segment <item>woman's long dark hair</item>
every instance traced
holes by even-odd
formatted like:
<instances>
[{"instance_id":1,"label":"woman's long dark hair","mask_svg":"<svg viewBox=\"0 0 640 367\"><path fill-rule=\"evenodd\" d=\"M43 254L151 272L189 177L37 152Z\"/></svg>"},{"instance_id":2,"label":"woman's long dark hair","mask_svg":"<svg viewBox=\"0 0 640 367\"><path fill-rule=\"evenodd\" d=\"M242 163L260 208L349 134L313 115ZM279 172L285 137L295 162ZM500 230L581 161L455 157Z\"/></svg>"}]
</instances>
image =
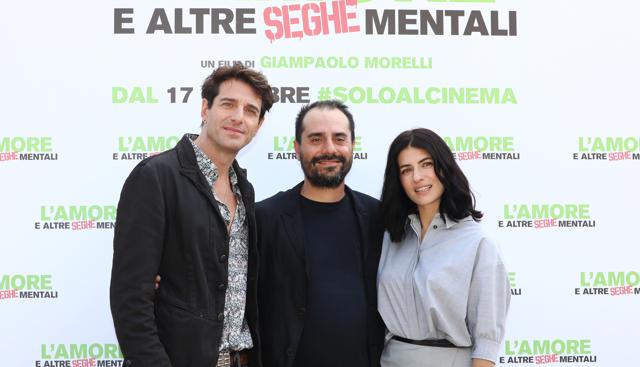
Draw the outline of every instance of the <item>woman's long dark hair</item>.
<instances>
[{"instance_id":1,"label":"woman's long dark hair","mask_svg":"<svg viewBox=\"0 0 640 367\"><path fill-rule=\"evenodd\" d=\"M412 147L426 150L433 159L435 172L444 188L440 203L439 212L443 218L447 217L456 222L470 215L476 221L480 221L483 215L481 211L475 210L475 197L471 191L466 177L455 160L452 152L444 140L431 130L420 128L403 132L394 139L390 146L388 154L381 199L381 209L384 227L389 233L392 241L398 242L403 238L407 215L417 212L417 206L407 196L401 184L398 163L398 154L407 147Z\"/></svg>"}]
</instances>

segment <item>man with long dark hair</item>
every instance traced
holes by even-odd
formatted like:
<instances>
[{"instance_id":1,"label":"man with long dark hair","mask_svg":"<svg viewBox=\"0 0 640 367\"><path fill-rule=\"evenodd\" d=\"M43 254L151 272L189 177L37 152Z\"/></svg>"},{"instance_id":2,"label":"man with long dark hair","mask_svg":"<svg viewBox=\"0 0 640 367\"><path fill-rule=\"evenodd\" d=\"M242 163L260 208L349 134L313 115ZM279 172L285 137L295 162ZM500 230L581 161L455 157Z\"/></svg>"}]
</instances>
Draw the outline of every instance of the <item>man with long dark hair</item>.
<instances>
[{"instance_id":1,"label":"man with long dark hair","mask_svg":"<svg viewBox=\"0 0 640 367\"><path fill-rule=\"evenodd\" d=\"M383 338L383 326L376 310L376 275L380 253L382 231L377 200L351 189L343 182L352 165L355 136L353 117L345 105L337 101L319 101L303 107L296 118L295 150L305 176L304 181L293 188L256 204L260 257L259 298L264 367L367 367L378 366Z\"/></svg>"},{"instance_id":2,"label":"man with long dark hair","mask_svg":"<svg viewBox=\"0 0 640 367\"><path fill-rule=\"evenodd\" d=\"M124 367L175 367L260 366L259 334L257 327L257 250L256 245L253 188L235 159L239 151L253 139L274 101L272 90L264 75L241 65L217 68L202 85L201 135L186 134L174 149L144 160L134 168L124 185L118 206L110 293L112 313L117 337L125 358ZM153 281L158 273L162 278L162 286L155 292Z\"/></svg>"}]
</instances>

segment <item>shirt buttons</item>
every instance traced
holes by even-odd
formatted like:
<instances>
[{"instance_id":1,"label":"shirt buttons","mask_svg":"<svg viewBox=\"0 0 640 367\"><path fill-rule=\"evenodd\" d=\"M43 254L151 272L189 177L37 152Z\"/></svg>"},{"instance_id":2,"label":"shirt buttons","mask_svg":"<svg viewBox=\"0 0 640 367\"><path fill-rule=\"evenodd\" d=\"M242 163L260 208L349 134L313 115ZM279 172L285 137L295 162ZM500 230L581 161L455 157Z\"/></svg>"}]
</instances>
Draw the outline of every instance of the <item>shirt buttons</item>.
<instances>
[{"instance_id":1,"label":"shirt buttons","mask_svg":"<svg viewBox=\"0 0 640 367\"><path fill-rule=\"evenodd\" d=\"M226 284L222 283L217 286L218 290L222 290L221 291L226 289Z\"/></svg>"},{"instance_id":2,"label":"shirt buttons","mask_svg":"<svg viewBox=\"0 0 640 367\"><path fill-rule=\"evenodd\" d=\"M433 229L437 229L439 227L437 225L433 225Z\"/></svg>"},{"instance_id":3,"label":"shirt buttons","mask_svg":"<svg viewBox=\"0 0 640 367\"><path fill-rule=\"evenodd\" d=\"M219 262L223 263L227 261L228 258L226 254L224 254L219 257Z\"/></svg>"},{"instance_id":4,"label":"shirt buttons","mask_svg":"<svg viewBox=\"0 0 640 367\"><path fill-rule=\"evenodd\" d=\"M223 321L224 319L224 314L225 313L222 312L218 313L217 318L218 321Z\"/></svg>"}]
</instances>

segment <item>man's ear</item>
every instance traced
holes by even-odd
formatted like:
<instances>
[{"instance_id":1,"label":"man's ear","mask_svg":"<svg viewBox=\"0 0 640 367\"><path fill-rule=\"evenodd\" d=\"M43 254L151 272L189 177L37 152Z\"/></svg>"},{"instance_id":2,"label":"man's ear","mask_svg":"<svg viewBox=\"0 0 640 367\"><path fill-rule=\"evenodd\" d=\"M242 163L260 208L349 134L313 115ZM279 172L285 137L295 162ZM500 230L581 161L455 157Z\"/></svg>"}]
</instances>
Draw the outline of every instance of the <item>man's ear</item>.
<instances>
[{"instance_id":1,"label":"man's ear","mask_svg":"<svg viewBox=\"0 0 640 367\"><path fill-rule=\"evenodd\" d=\"M201 119L204 121L206 121L208 114L209 107L208 105L208 101L204 98L202 99L201 108Z\"/></svg>"},{"instance_id":2,"label":"man's ear","mask_svg":"<svg viewBox=\"0 0 640 367\"><path fill-rule=\"evenodd\" d=\"M294 140L294 150L296 154L296 159L299 160L300 160L300 153L299 155L300 148L299 144L297 140Z\"/></svg>"}]
</instances>

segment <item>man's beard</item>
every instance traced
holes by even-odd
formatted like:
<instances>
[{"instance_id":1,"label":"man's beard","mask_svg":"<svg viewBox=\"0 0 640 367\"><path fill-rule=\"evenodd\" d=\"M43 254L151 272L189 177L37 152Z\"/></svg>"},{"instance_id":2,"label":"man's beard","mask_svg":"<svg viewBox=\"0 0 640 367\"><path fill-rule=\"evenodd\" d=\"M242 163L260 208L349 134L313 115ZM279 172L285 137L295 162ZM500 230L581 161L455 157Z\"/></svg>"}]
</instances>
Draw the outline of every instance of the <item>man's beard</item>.
<instances>
[{"instance_id":1,"label":"man's beard","mask_svg":"<svg viewBox=\"0 0 640 367\"><path fill-rule=\"evenodd\" d=\"M323 155L317 156L308 161L304 157L302 153L299 154L301 167L307 180L315 187L330 188L335 188L342 184L352 165L352 160L349 156L349 159L339 155ZM335 160L343 163L339 166L336 166L333 171L328 174L326 173L321 173L319 169L315 167L316 163L323 160Z\"/></svg>"}]
</instances>

